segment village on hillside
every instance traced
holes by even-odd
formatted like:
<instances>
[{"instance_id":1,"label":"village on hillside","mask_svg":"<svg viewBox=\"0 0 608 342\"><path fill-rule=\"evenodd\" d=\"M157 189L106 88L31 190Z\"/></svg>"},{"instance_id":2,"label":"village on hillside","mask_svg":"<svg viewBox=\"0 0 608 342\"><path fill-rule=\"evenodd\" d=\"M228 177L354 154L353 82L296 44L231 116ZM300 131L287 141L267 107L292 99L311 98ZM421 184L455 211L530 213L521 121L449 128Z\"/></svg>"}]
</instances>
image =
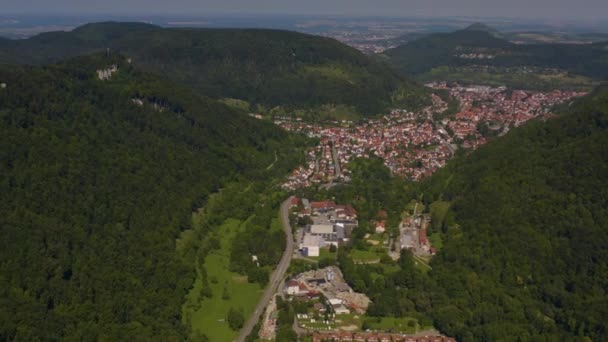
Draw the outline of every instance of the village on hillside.
<instances>
[{"instance_id":1,"label":"village on hillside","mask_svg":"<svg viewBox=\"0 0 608 342\"><path fill-rule=\"evenodd\" d=\"M307 164L295 169L283 186L290 190L307 187L335 180L349 180L349 171L346 164L353 159L373 155L380 156L392 173L415 181L429 176L445 165L458 148L474 149L487 142L489 137L504 134L510 129L535 118L546 119L552 116L551 110L554 106L584 95L582 92L556 90L549 92L510 90L504 87L474 86L450 86L445 83L432 83L427 85L434 90L446 92L460 104L453 115L443 115L448 109L448 103L438 95L432 94L432 104L418 112L397 109L380 118L368 119L358 123L350 121L331 121L316 123L306 122L300 118L284 117L275 117L273 122L288 131L302 133L319 139L319 144L307 153Z\"/></svg>"},{"instance_id":2,"label":"village on hillside","mask_svg":"<svg viewBox=\"0 0 608 342\"><path fill-rule=\"evenodd\" d=\"M294 318L293 329L301 336L306 336L314 342L331 341L357 341L450 342L456 339L440 335L432 326L424 326L414 319L406 318L371 328L369 322L377 319L367 314L371 301L364 293L357 293L346 280L337 262L339 250L348 245L348 256L355 265L387 265L399 261L405 251L410 251L414 266L425 271L431 270L430 261L443 243L432 218L435 203L428 207L415 199L405 207L396 226L388 226L387 211L380 210L361 227L360 217L352 204L292 197L290 213L294 231L295 248L292 259L318 265L311 269L290 274L278 290L263 316L259 337L264 340L273 340L276 336L279 309L276 301L294 302L298 310ZM472 86L452 86L445 83L433 83L426 86L449 96L451 103L435 93L431 96L432 104L418 112L395 110L380 118L369 119L358 122L344 121L306 122L300 118L274 117L274 123L287 130L318 138L319 144L307 152L307 164L295 170L283 185L284 189L290 190L350 181L348 163L354 159L374 155L380 157L393 174L416 181L429 176L445 165L458 149L473 150L492 138L507 133L510 129L536 118L544 120L550 118L554 107L585 94L580 92L564 91L541 92L535 91L509 90L504 87ZM448 202L435 204L447 210ZM353 247L355 233L359 242Z\"/></svg>"}]
</instances>

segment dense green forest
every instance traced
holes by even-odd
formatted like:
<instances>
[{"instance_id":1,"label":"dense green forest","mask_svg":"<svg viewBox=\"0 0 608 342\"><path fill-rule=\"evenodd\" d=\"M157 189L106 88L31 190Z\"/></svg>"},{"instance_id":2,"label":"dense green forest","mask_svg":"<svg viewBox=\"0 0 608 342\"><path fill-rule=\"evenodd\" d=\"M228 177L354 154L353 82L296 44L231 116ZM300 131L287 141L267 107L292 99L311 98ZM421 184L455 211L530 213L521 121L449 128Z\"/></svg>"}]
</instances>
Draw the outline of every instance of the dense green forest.
<instances>
[{"instance_id":1,"label":"dense green forest","mask_svg":"<svg viewBox=\"0 0 608 342\"><path fill-rule=\"evenodd\" d=\"M93 56L44 67L0 65L0 115L0 308L0 340L30 341L41 340L183 340L189 332L182 322L181 307L195 277L194 263L176 253L176 238L192 226L191 213L228 182L265 181L292 168L299 158L292 148L301 143L269 123L254 119L186 89L137 71L122 57ZM118 71L107 81L97 79L96 71L117 64Z\"/></svg>"},{"instance_id":2,"label":"dense green forest","mask_svg":"<svg viewBox=\"0 0 608 342\"><path fill-rule=\"evenodd\" d=\"M443 224L446 242L442 251L433 261L432 278L436 281L437 292L432 294L434 300L446 303L430 309L439 329L467 340L483 339L547 337L569 339L576 337L602 341L608 337L608 326L604 318L608 313L608 210L608 155L605 147L608 143L608 89L600 88L595 93L576 104L560 117L545 123L533 122L480 149L467 158L459 159L433 177L424 187L428 200L441 199L453 202L447 217L459 225Z\"/></svg>"},{"instance_id":3,"label":"dense green forest","mask_svg":"<svg viewBox=\"0 0 608 342\"><path fill-rule=\"evenodd\" d=\"M15 63L48 63L72 56L110 49L131 57L136 67L161 74L172 80L188 86L205 95L217 98L233 98L247 101L251 111L257 110L268 111L278 105L285 110L298 109L318 109L322 106L344 106L359 114L370 115L381 113L391 106L415 107L427 102L426 92L422 87L403 78L386 65L364 55L360 52L333 39L286 31L253 29L168 29L146 24L126 23L99 23L84 25L70 32L54 32L41 34L26 40L0 42L0 62Z\"/></svg>"},{"instance_id":4,"label":"dense green forest","mask_svg":"<svg viewBox=\"0 0 608 342\"><path fill-rule=\"evenodd\" d=\"M386 200L399 200L405 196L422 200L434 221L429 229L442 235L443 247L431 262L431 270L424 272L417 268L410 252L403 252L397 271L391 271L392 260L383 260L378 265L358 265L353 263L348 248L341 250L338 258L346 278L356 290L366 292L374 302L369 311L369 315L418 317L422 321L431 320L440 331L463 341L526 340L562 340L599 341L607 339L608 277L608 152L608 89L604 87L566 109L560 116L547 122L531 122L486 145L469 155L462 154L428 180L418 185L397 185L390 179L383 184L357 183L356 179L370 173L380 176L386 172L380 163L364 162L367 168L355 168L353 186L335 190L336 197L350 200L364 208L372 203L389 209L389 215L401 215ZM372 191L363 202L356 194Z\"/></svg>"},{"instance_id":5,"label":"dense green forest","mask_svg":"<svg viewBox=\"0 0 608 342\"><path fill-rule=\"evenodd\" d=\"M474 26L470 28L450 33L437 33L426 36L385 52L382 56L393 66L405 74L418 77L426 81L430 79L440 80L449 79L450 73L438 71L447 68L453 73L458 73L463 80L484 81L484 78L473 78L480 73L480 66L490 68L488 73L502 76L501 80L506 83L524 84L521 79L525 75L513 80L513 74L517 70L525 74L532 72L534 68L557 70L565 73L587 77L594 80L608 80L608 43L580 44L513 44L489 29ZM540 82L540 80L528 78L524 81ZM553 77L552 82L558 85L560 80ZM542 73L542 71L534 70L536 74ZM473 65L478 70L472 69Z\"/></svg>"}]
</instances>

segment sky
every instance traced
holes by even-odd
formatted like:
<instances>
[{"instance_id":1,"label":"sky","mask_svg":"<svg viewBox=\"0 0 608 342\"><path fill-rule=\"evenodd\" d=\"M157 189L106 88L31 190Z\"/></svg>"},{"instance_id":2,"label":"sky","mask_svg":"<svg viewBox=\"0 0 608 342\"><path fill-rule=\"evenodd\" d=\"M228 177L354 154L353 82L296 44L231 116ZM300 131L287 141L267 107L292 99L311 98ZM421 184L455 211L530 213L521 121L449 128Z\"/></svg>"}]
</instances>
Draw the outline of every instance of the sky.
<instances>
[{"instance_id":1,"label":"sky","mask_svg":"<svg viewBox=\"0 0 608 342\"><path fill-rule=\"evenodd\" d=\"M431 16L435 17L458 16L503 17L557 19L598 20L608 18L608 0L1 0L0 13L61 13L68 14L81 13L104 14L108 13L119 14L156 13L179 14L202 14L229 13L240 14L251 13L274 14L278 13L295 14L303 14L403 16Z\"/></svg>"}]
</instances>

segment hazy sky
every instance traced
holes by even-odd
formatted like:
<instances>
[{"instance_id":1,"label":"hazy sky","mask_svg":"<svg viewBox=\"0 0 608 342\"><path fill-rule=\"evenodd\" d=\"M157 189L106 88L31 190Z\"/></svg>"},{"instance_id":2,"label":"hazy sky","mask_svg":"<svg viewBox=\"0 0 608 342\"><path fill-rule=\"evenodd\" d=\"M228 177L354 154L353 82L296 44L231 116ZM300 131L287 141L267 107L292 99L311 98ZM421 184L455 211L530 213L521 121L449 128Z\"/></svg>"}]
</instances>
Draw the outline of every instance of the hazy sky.
<instances>
[{"instance_id":1,"label":"hazy sky","mask_svg":"<svg viewBox=\"0 0 608 342\"><path fill-rule=\"evenodd\" d=\"M377 15L410 16L418 15L427 16L479 16L532 18L536 17L562 19L603 19L608 17L608 0L0 0L0 14L11 12L34 12L38 13L53 12L72 13L76 12L101 13L169 13L210 14L219 12L240 13L279 13L312 14Z\"/></svg>"}]
</instances>

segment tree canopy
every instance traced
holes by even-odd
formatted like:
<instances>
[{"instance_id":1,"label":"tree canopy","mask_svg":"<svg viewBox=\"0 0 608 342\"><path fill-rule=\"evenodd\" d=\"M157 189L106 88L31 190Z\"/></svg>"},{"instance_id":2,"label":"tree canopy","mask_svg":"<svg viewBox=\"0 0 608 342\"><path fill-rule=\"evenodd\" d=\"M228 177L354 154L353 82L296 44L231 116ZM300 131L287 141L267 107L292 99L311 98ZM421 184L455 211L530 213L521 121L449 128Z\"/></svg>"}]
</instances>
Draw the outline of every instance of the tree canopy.
<instances>
[{"instance_id":1,"label":"tree canopy","mask_svg":"<svg viewBox=\"0 0 608 342\"><path fill-rule=\"evenodd\" d=\"M163 75L172 80L192 88L201 94L217 98L233 98L248 101L251 110L280 106L290 109L317 109L323 105L345 106L356 112L366 115L378 114L393 106L417 107L428 101L424 88L401 77L386 65L368 57L360 52L333 39L280 30L249 29L170 29L145 24L108 22L84 25L70 32L55 32L42 34L26 40L0 42L0 62L19 63L45 63L57 61L70 57L102 51L118 52L131 57L136 67Z\"/></svg>"},{"instance_id":2,"label":"tree canopy","mask_svg":"<svg viewBox=\"0 0 608 342\"><path fill-rule=\"evenodd\" d=\"M294 139L270 123L258 120L156 77L138 72L122 56L107 57L99 55L44 67L0 66L0 81L8 86L0 90L0 243L0 340L182 340L187 334L181 322L181 306L195 276L193 263L181 259L176 250L176 239L182 231L190 228L192 210L202 206L210 193L217 191L229 181L240 179L266 179L273 174L287 172L298 157L293 153ZM116 65L118 70L108 81L98 80L96 70ZM277 154L280 161L270 170L266 170Z\"/></svg>"}]
</instances>

